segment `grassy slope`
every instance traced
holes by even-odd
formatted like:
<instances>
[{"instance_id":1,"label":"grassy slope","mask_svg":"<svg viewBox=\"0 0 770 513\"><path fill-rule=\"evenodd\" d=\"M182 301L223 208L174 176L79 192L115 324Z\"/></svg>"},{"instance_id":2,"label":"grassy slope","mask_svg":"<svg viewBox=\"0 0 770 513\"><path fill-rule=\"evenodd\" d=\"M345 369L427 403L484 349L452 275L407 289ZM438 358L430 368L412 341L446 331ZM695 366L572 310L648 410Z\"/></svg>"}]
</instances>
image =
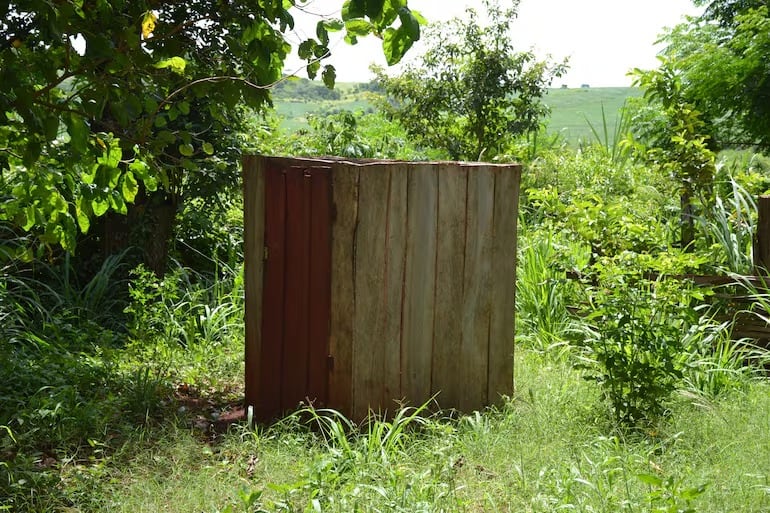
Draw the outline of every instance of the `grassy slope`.
<instances>
[{"instance_id":1,"label":"grassy slope","mask_svg":"<svg viewBox=\"0 0 770 513\"><path fill-rule=\"evenodd\" d=\"M219 443L211 444L200 434L182 427L142 436L152 442L137 440L108 466L65 468L64 481L78 511L151 512L222 511L229 503L240 512L238 490L265 492L260 501L267 511L313 511L312 498L317 498L325 511L554 511L564 509L580 511L650 511L650 487L637 478L641 472L672 479L671 493L706 484L706 492L692 504L698 512L758 512L770 509L768 482L770 478L770 396L767 384L757 384L715 404L676 398L672 416L660 426L641 435L623 436L606 425L607 412L598 405L597 388L564 363L531 351L518 351L516 363L517 397L503 409L454 421L434 420L416 432L404 434L400 444L383 451L364 439L347 446L326 443L314 434L290 422L267 431L253 433L238 427Z\"/></svg>"},{"instance_id":2,"label":"grassy slope","mask_svg":"<svg viewBox=\"0 0 770 513\"><path fill-rule=\"evenodd\" d=\"M641 95L641 91L636 88L617 87L611 88L551 89L545 99L545 103L551 108L551 115L548 124L549 131L562 133L566 139L575 142L580 140L589 141L594 139L590 125L603 137L603 124L602 107L604 110L607 122L607 129L610 135L613 133L617 114L627 98Z\"/></svg>"},{"instance_id":3,"label":"grassy slope","mask_svg":"<svg viewBox=\"0 0 770 513\"><path fill-rule=\"evenodd\" d=\"M551 115L548 124L549 131L561 133L566 139L574 143L584 140L594 139L589 126L589 121L599 133L603 135L602 122L602 107L604 107L608 124L608 131L612 134L618 110L622 107L626 98L640 95L640 89L618 87L607 88L551 89L545 98L545 102L551 109ZM343 109L355 111L372 107L362 94L353 95L348 92L355 84L344 83L337 85L343 95L340 101L327 101L309 102L298 99L275 99L276 114L283 119L282 126L288 130L295 130L306 125L308 114L326 112Z\"/></svg>"}]
</instances>

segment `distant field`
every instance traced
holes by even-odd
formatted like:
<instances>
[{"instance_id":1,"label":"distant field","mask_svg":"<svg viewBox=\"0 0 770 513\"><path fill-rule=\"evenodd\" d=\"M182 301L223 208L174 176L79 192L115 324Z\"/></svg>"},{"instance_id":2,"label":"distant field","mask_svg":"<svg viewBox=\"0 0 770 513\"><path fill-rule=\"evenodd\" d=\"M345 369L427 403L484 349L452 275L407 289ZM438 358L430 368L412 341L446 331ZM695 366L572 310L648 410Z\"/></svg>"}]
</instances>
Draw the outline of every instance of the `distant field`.
<instances>
[{"instance_id":1,"label":"distant field","mask_svg":"<svg viewBox=\"0 0 770 513\"><path fill-rule=\"evenodd\" d=\"M589 126L589 122L602 134L602 106L605 113L609 132L612 134L619 110L627 98L642 95L638 88L617 87L615 88L590 88L550 89L544 100L551 109L551 115L547 122L548 132L559 132L563 137L572 143L577 143L582 140L589 141L595 139ZM307 117L311 114L320 114L342 110L365 111L374 107L366 99L366 94L352 92L356 84L342 83L337 86L342 95L341 100L330 100L308 101L296 98L275 98L275 108L284 128L291 131L307 126Z\"/></svg>"},{"instance_id":2,"label":"distant field","mask_svg":"<svg viewBox=\"0 0 770 513\"><path fill-rule=\"evenodd\" d=\"M551 109L551 115L547 125L550 132L558 132L571 142L594 139L589 123L601 134L603 134L602 106L605 113L608 132L612 135L619 111L627 98L641 96L641 90L637 88L618 87L616 88L588 88L566 89L551 89L545 98L545 102Z\"/></svg>"}]
</instances>

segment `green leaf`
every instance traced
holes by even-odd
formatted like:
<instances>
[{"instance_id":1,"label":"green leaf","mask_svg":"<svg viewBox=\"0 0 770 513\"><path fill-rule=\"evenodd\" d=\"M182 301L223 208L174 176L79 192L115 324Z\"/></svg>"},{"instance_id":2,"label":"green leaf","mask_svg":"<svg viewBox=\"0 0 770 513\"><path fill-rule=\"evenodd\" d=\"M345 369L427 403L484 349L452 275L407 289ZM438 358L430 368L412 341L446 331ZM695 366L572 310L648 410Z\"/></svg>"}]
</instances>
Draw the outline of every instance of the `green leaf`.
<instances>
[{"instance_id":1,"label":"green leaf","mask_svg":"<svg viewBox=\"0 0 770 513\"><path fill-rule=\"evenodd\" d=\"M70 143L75 150L80 153L87 151L88 137L90 132L84 120L81 116L71 113L69 117L64 119L67 126L67 130L70 137Z\"/></svg>"},{"instance_id":2,"label":"green leaf","mask_svg":"<svg viewBox=\"0 0 770 513\"><path fill-rule=\"evenodd\" d=\"M298 55L300 59L306 60L311 59L314 53L314 49L317 44L313 39L309 39L304 41L299 45L298 50Z\"/></svg>"},{"instance_id":3,"label":"green leaf","mask_svg":"<svg viewBox=\"0 0 770 513\"><path fill-rule=\"evenodd\" d=\"M179 111L184 115L186 116L190 114L190 104L185 101L181 101L183 102L179 102L178 107Z\"/></svg>"},{"instance_id":4,"label":"green leaf","mask_svg":"<svg viewBox=\"0 0 770 513\"><path fill-rule=\"evenodd\" d=\"M138 183L132 172L128 171L124 173L122 180L122 191L123 197L127 202L132 203L134 200L139 190Z\"/></svg>"},{"instance_id":5,"label":"green leaf","mask_svg":"<svg viewBox=\"0 0 770 513\"><path fill-rule=\"evenodd\" d=\"M336 79L336 71L333 65L326 65L322 73L322 79L324 83L329 89L333 89L335 85Z\"/></svg>"},{"instance_id":6,"label":"green leaf","mask_svg":"<svg viewBox=\"0 0 770 513\"><path fill-rule=\"evenodd\" d=\"M343 5L341 12L342 19L345 21L355 18L363 18L366 13L365 1L361 0L346 0Z\"/></svg>"},{"instance_id":7,"label":"green leaf","mask_svg":"<svg viewBox=\"0 0 770 513\"><path fill-rule=\"evenodd\" d=\"M420 22L413 14L411 10L406 7L402 7L398 12L398 15L401 22L401 26L407 33L412 42L420 40Z\"/></svg>"},{"instance_id":8,"label":"green leaf","mask_svg":"<svg viewBox=\"0 0 770 513\"><path fill-rule=\"evenodd\" d=\"M46 140L49 141L55 140L58 134L59 124L59 117L56 115L50 115L45 118L44 124L45 124L44 128Z\"/></svg>"},{"instance_id":9,"label":"green leaf","mask_svg":"<svg viewBox=\"0 0 770 513\"><path fill-rule=\"evenodd\" d=\"M109 199L102 197L95 197L91 202L91 207L93 212L96 217L99 217L105 214L109 208Z\"/></svg>"},{"instance_id":10,"label":"green leaf","mask_svg":"<svg viewBox=\"0 0 770 513\"><path fill-rule=\"evenodd\" d=\"M143 179L144 186L148 191L153 192L158 189L158 183L156 177L151 174L147 174Z\"/></svg>"},{"instance_id":11,"label":"green leaf","mask_svg":"<svg viewBox=\"0 0 770 513\"><path fill-rule=\"evenodd\" d=\"M83 234L87 233L90 228L90 222L89 211L91 213L90 202L81 196L77 199L76 206L76 216L79 228Z\"/></svg>"},{"instance_id":12,"label":"green leaf","mask_svg":"<svg viewBox=\"0 0 770 513\"><path fill-rule=\"evenodd\" d=\"M214 149L213 145L209 142L204 142L202 145L202 150L208 155L213 155L214 153Z\"/></svg>"},{"instance_id":13,"label":"green leaf","mask_svg":"<svg viewBox=\"0 0 770 513\"><path fill-rule=\"evenodd\" d=\"M179 153L184 156L189 157L191 157L194 153L194 148L191 144L187 143L189 144L182 144L178 146Z\"/></svg>"},{"instance_id":14,"label":"green leaf","mask_svg":"<svg viewBox=\"0 0 770 513\"><path fill-rule=\"evenodd\" d=\"M637 476L640 481L650 486L658 488L663 485L663 480L659 477L652 474L645 473L641 473Z\"/></svg>"},{"instance_id":15,"label":"green leaf","mask_svg":"<svg viewBox=\"0 0 770 513\"><path fill-rule=\"evenodd\" d=\"M127 212L127 207L123 197L118 191L113 191L109 196L109 202L113 209L117 212L126 216Z\"/></svg>"},{"instance_id":16,"label":"green leaf","mask_svg":"<svg viewBox=\"0 0 770 513\"><path fill-rule=\"evenodd\" d=\"M314 61L310 63L309 63L306 68L307 70L308 78L312 80L313 78L314 80L317 75L318 71L320 68L320 64L318 61Z\"/></svg>"},{"instance_id":17,"label":"green leaf","mask_svg":"<svg viewBox=\"0 0 770 513\"><path fill-rule=\"evenodd\" d=\"M25 231L29 231L36 223L36 213L37 209L36 209L35 205L31 204L24 209L25 217L24 223L22 227Z\"/></svg>"},{"instance_id":18,"label":"green leaf","mask_svg":"<svg viewBox=\"0 0 770 513\"><path fill-rule=\"evenodd\" d=\"M348 34L348 35L352 34L356 36L364 36L368 35L373 32L375 28L373 24L366 20L361 18L357 18L345 22L345 28Z\"/></svg>"},{"instance_id":19,"label":"green leaf","mask_svg":"<svg viewBox=\"0 0 770 513\"><path fill-rule=\"evenodd\" d=\"M163 69L169 68L173 72L182 75L184 72L186 67L187 61L181 57L177 56L162 60L154 64L154 68Z\"/></svg>"},{"instance_id":20,"label":"green leaf","mask_svg":"<svg viewBox=\"0 0 770 513\"><path fill-rule=\"evenodd\" d=\"M383 49L388 65L394 65L399 62L412 45L414 41L407 30L403 25L397 29L387 28L383 36Z\"/></svg>"}]
</instances>

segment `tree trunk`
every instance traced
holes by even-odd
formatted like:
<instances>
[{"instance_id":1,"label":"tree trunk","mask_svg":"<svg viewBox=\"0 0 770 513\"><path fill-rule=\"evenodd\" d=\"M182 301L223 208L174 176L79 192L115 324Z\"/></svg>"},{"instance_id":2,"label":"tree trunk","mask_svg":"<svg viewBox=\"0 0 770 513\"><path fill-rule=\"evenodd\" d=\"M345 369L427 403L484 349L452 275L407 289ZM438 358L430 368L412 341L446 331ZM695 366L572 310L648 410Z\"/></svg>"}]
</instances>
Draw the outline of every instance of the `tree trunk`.
<instances>
[{"instance_id":1,"label":"tree trunk","mask_svg":"<svg viewBox=\"0 0 770 513\"><path fill-rule=\"evenodd\" d=\"M168 258L169 244L173 231L177 207L176 199L160 191L147 194L143 193L138 194L133 204L129 204L127 215L110 212L105 216L103 226L102 251L103 257L120 252L132 246L141 248L144 264L160 278L164 276Z\"/></svg>"},{"instance_id":2,"label":"tree trunk","mask_svg":"<svg viewBox=\"0 0 770 513\"><path fill-rule=\"evenodd\" d=\"M694 248L695 229L694 224L694 215L692 201L692 192L686 189L680 196L681 206L681 215L680 219L681 225L681 246L685 252L692 252Z\"/></svg>"}]
</instances>

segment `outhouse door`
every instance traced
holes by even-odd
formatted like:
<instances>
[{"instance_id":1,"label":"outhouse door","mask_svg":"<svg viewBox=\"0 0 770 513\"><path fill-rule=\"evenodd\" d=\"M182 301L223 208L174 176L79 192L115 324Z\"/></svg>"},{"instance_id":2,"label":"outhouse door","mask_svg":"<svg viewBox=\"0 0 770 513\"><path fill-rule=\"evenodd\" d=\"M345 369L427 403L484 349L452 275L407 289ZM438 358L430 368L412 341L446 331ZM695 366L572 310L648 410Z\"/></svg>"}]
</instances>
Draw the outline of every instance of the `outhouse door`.
<instances>
[{"instance_id":1,"label":"outhouse door","mask_svg":"<svg viewBox=\"0 0 770 513\"><path fill-rule=\"evenodd\" d=\"M259 377L261 416L272 417L296 408L300 402L312 402L316 407L325 405L328 400L328 385L331 360L329 356L329 329L331 290L331 233L332 219L331 170L325 167L279 166L272 162L265 167L265 197L262 339L262 349Z\"/></svg>"}]
</instances>

